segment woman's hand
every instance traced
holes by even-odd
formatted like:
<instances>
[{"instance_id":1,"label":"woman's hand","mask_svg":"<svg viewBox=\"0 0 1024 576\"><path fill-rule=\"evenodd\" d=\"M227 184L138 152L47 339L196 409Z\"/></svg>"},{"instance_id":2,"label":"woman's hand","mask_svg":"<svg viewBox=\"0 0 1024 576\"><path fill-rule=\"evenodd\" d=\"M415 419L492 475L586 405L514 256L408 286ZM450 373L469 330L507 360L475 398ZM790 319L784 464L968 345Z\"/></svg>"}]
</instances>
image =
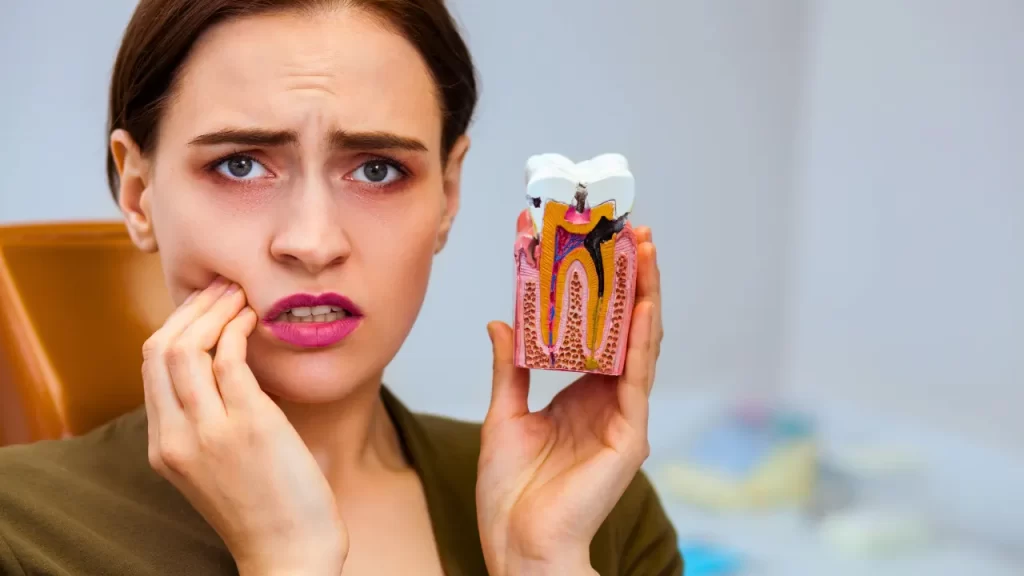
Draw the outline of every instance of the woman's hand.
<instances>
[{"instance_id":1,"label":"woman's hand","mask_svg":"<svg viewBox=\"0 0 1024 576\"><path fill-rule=\"evenodd\" d=\"M493 398L483 428L477 487L478 522L488 570L494 575L547 574L593 574L588 550L594 535L635 476L648 454L648 402L661 343L660 281L650 229L638 227L638 271L637 294L630 331L624 373L620 378L587 373L559 393L545 409L531 414L528 408L529 370L514 367L512 328L496 322L488 326L494 348Z\"/></svg>"},{"instance_id":2,"label":"woman's hand","mask_svg":"<svg viewBox=\"0 0 1024 576\"><path fill-rule=\"evenodd\" d=\"M340 574L348 547L347 533L338 514L333 494L314 458L281 410L260 388L246 362L247 340L258 320L238 286L219 278L208 288L192 295L143 346L143 371L149 430L149 460L155 470L171 482L222 537L242 574Z\"/></svg>"}]
</instances>

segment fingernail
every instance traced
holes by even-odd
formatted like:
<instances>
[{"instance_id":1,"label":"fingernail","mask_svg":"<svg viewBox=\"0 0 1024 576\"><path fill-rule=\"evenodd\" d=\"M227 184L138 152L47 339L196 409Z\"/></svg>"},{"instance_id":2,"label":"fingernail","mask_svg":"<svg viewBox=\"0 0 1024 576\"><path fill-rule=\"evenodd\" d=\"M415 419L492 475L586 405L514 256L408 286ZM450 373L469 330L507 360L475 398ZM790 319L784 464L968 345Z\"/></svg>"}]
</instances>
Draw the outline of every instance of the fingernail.
<instances>
[{"instance_id":1,"label":"fingernail","mask_svg":"<svg viewBox=\"0 0 1024 576\"><path fill-rule=\"evenodd\" d=\"M239 285L236 283L231 283L231 284L227 289L225 293L227 295L233 294L239 290Z\"/></svg>"},{"instance_id":2,"label":"fingernail","mask_svg":"<svg viewBox=\"0 0 1024 576\"><path fill-rule=\"evenodd\" d=\"M213 288L219 288L227 284L227 279L222 276L217 276L217 278L209 285Z\"/></svg>"},{"instance_id":3,"label":"fingernail","mask_svg":"<svg viewBox=\"0 0 1024 576\"><path fill-rule=\"evenodd\" d=\"M199 293L199 291L193 291L182 303L182 305L190 303Z\"/></svg>"}]
</instances>

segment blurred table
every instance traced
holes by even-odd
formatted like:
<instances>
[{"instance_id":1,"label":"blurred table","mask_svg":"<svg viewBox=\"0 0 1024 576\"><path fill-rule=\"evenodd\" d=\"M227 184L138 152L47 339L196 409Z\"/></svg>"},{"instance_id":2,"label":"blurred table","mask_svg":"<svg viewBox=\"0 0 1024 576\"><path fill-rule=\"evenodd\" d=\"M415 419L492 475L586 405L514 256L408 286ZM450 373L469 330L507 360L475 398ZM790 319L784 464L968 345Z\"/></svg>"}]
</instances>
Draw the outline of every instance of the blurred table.
<instances>
[{"instance_id":1,"label":"blurred table","mask_svg":"<svg viewBox=\"0 0 1024 576\"><path fill-rule=\"evenodd\" d=\"M940 542L923 552L872 560L847 557L821 543L812 525L796 514L787 512L754 515L738 514L719 515L704 513L668 500L665 507L682 537L702 537L743 555L746 566L738 576L976 576L1024 576L1024 565L999 552L979 545L951 542Z\"/></svg>"},{"instance_id":2,"label":"blurred table","mask_svg":"<svg viewBox=\"0 0 1024 576\"><path fill-rule=\"evenodd\" d=\"M911 450L927 462L929 472L927 488L936 523L936 536L930 546L883 558L866 558L847 555L823 541L812 518L795 510L758 513L721 513L695 508L674 498L660 472L661 466L681 457L689 439L725 407L725 398L662 387L653 395L650 430L652 455L644 467L661 494L663 503L683 541L704 540L743 555L747 566L738 575L763 576L918 576L1024 576L1024 466L1007 456L973 444L945 431L927 430L905 422L884 422L873 414L859 413L849 406L819 402L808 412L815 418L822 452L826 457L858 443L877 441Z\"/></svg>"}]
</instances>

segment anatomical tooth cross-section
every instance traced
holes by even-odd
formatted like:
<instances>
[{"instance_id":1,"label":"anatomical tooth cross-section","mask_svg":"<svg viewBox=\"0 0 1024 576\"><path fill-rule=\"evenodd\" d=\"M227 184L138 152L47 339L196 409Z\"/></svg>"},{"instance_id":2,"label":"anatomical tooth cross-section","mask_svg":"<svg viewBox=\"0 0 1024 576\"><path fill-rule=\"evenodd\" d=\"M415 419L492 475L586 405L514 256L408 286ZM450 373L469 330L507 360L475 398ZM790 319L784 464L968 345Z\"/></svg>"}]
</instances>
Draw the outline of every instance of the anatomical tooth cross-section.
<instances>
[{"instance_id":1,"label":"anatomical tooth cross-section","mask_svg":"<svg viewBox=\"0 0 1024 576\"><path fill-rule=\"evenodd\" d=\"M634 180L625 158L617 154L605 154L577 164L561 155L544 154L531 157L526 164L527 208L520 214L514 253L517 272L515 331L515 364L520 367L618 375L622 373L635 292L637 241L628 219L634 201Z\"/></svg>"}]
</instances>

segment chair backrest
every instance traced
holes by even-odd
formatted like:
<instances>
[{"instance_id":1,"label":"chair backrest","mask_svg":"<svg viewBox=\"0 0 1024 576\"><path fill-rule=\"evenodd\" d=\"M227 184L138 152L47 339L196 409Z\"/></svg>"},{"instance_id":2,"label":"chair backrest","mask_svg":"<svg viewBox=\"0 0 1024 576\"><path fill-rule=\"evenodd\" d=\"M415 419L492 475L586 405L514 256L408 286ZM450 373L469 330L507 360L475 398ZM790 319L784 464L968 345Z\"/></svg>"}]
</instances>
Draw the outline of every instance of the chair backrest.
<instances>
[{"instance_id":1,"label":"chair backrest","mask_svg":"<svg viewBox=\"0 0 1024 576\"><path fill-rule=\"evenodd\" d=\"M141 373L141 346L172 310L157 256L136 250L121 222L94 222L0 226L0 445L66 437L80 434L140 405L143 400Z\"/></svg>"}]
</instances>

